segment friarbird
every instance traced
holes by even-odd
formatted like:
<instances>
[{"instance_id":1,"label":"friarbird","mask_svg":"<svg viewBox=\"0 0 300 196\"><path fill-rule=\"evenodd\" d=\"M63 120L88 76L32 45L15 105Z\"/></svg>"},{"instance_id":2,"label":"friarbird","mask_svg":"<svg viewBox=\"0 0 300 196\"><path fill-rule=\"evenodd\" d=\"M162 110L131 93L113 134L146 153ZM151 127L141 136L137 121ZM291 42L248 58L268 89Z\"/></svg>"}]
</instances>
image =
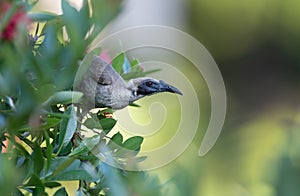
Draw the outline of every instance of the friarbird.
<instances>
[{"instance_id":1,"label":"friarbird","mask_svg":"<svg viewBox=\"0 0 300 196\"><path fill-rule=\"evenodd\" d=\"M182 95L181 91L175 87L163 81L148 77L141 77L132 79L127 82L115 71L111 64L106 62L98 56L94 55L91 64L88 69L82 80L79 84L79 90L84 93L84 98L88 103L93 104L95 108L100 107L108 107L112 109L116 110L124 108L135 101L147 96L153 95L157 93L166 92L174 93Z\"/></svg>"}]
</instances>

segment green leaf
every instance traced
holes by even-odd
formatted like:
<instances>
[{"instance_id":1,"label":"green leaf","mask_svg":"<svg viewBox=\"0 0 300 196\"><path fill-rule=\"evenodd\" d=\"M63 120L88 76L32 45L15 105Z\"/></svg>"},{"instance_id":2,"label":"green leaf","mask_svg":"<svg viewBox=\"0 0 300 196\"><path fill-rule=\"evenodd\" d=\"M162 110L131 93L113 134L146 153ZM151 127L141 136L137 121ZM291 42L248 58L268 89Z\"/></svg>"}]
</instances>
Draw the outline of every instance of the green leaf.
<instances>
[{"instance_id":1,"label":"green leaf","mask_svg":"<svg viewBox=\"0 0 300 196\"><path fill-rule=\"evenodd\" d=\"M63 156L68 155L71 151L73 147L73 143L71 142L70 141L67 145L62 148L61 149L59 152L58 156Z\"/></svg>"},{"instance_id":2,"label":"green leaf","mask_svg":"<svg viewBox=\"0 0 300 196\"><path fill-rule=\"evenodd\" d=\"M80 18L84 19L85 23L89 23L92 21L88 19L90 19L90 10L89 5L87 0L83 0L82 2L82 6L80 10L79 9L79 14ZM86 24L86 28L89 28L89 25Z\"/></svg>"},{"instance_id":3,"label":"green leaf","mask_svg":"<svg viewBox=\"0 0 300 196\"><path fill-rule=\"evenodd\" d=\"M79 11L77 11L74 7L69 4L67 0L62 0L61 3L63 13L62 18L65 24L68 35L73 45L74 43L78 48L82 43L83 45L82 41L84 41L86 35L91 26L91 24L89 20L89 9L88 9L86 1L83 2L83 8ZM73 22L76 21L75 23Z\"/></svg>"},{"instance_id":4,"label":"green leaf","mask_svg":"<svg viewBox=\"0 0 300 196\"><path fill-rule=\"evenodd\" d=\"M62 0L61 3L61 5L63 13L63 19L67 21L65 22L69 22L68 20L72 18L73 16L73 19L76 19L78 15L78 11L72 6L70 4L67 0Z\"/></svg>"},{"instance_id":5,"label":"green leaf","mask_svg":"<svg viewBox=\"0 0 300 196\"><path fill-rule=\"evenodd\" d=\"M117 121L115 119L111 118L102 118L104 119L100 119L99 121L102 128L105 133L108 134L115 125Z\"/></svg>"},{"instance_id":6,"label":"green leaf","mask_svg":"<svg viewBox=\"0 0 300 196\"><path fill-rule=\"evenodd\" d=\"M59 79L57 74L53 68L58 62L58 55L61 54L62 49L62 45L61 44L57 38L57 31L62 28L60 28L53 22L48 22L44 27L42 31L43 34L44 32L44 39L42 44L39 48L39 52L41 53L41 56L37 56L34 60L35 65L36 63L37 70L39 73L38 75L48 81L48 80L53 81L56 87L56 88L60 89L60 85L57 85L56 81ZM44 66L39 66L42 65Z\"/></svg>"},{"instance_id":7,"label":"green leaf","mask_svg":"<svg viewBox=\"0 0 300 196\"><path fill-rule=\"evenodd\" d=\"M92 10L92 19L94 23L95 26L91 37L92 38L98 35L101 31L113 18L115 16L119 13L120 9L121 8L120 3L111 3L110 1L104 0L91 0L90 2Z\"/></svg>"},{"instance_id":8,"label":"green leaf","mask_svg":"<svg viewBox=\"0 0 300 196\"><path fill-rule=\"evenodd\" d=\"M41 128L40 126L40 130L44 129L48 129L53 127L59 124L61 120L61 119L51 117L47 117L45 121L47 122L44 124L42 124Z\"/></svg>"},{"instance_id":9,"label":"green leaf","mask_svg":"<svg viewBox=\"0 0 300 196\"><path fill-rule=\"evenodd\" d=\"M114 69L115 69L117 73L121 74L123 67L122 67L124 63L125 59L125 54L123 51L122 53L115 57L112 61L112 65Z\"/></svg>"},{"instance_id":10,"label":"green leaf","mask_svg":"<svg viewBox=\"0 0 300 196\"><path fill-rule=\"evenodd\" d=\"M47 196L47 193L45 191L45 187L36 187L34 188L33 189L32 196Z\"/></svg>"},{"instance_id":11,"label":"green leaf","mask_svg":"<svg viewBox=\"0 0 300 196\"><path fill-rule=\"evenodd\" d=\"M52 180L53 180L55 176L61 173L65 170L76 168L78 168L81 162L74 157L60 157L55 159L51 162L51 165L48 173L45 174L46 177L47 175L47 179Z\"/></svg>"},{"instance_id":12,"label":"green leaf","mask_svg":"<svg viewBox=\"0 0 300 196\"><path fill-rule=\"evenodd\" d=\"M123 137L119 132L114 135L113 136L109 141L107 145L109 149L115 149L122 146L123 138Z\"/></svg>"},{"instance_id":13,"label":"green leaf","mask_svg":"<svg viewBox=\"0 0 300 196\"><path fill-rule=\"evenodd\" d=\"M142 76L144 76L154 73L161 71L161 69L152 69L154 70L144 71Z\"/></svg>"},{"instance_id":14,"label":"green leaf","mask_svg":"<svg viewBox=\"0 0 300 196\"><path fill-rule=\"evenodd\" d=\"M90 118L88 118L88 120L87 118L83 124L85 126L90 129L94 129L94 128L98 129L102 129L98 119Z\"/></svg>"},{"instance_id":15,"label":"green leaf","mask_svg":"<svg viewBox=\"0 0 300 196\"><path fill-rule=\"evenodd\" d=\"M143 138L139 136L135 136L128 139L122 144L122 148L117 148L117 152L116 150L115 155L117 157L124 158L128 157L132 157L136 156L139 152L141 147L142 141L143 143Z\"/></svg>"},{"instance_id":16,"label":"green leaf","mask_svg":"<svg viewBox=\"0 0 300 196\"><path fill-rule=\"evenodd\" d=\"M130 105L129 103L129 106L136 107L141 107L141 106L135 103L131 103Z\"/></svg>"},{"instance_id":17,"label":"green leaf","mask_svg":"<svg viewBox=\"0 0 300 196\"><path fill-rule=\"evenodd\" d=\"M34 188L33 189L32 196L47 196L47 193L45 191L45 187L36 187Z\"/></svg>"},{"instance_id":18,"label":"green leaf","mask_svg":"<svg viewBox=\"0 0 300 196\"><path fill-rule=\"evenodd\" d=\"M131 63L131 68L132 68L139 65L139 63L138 59L134 59Z\"/></svg>"},{"instance_id":19,"label":"green leaf","mask_svg":"<svg viewBox=\"0 0 300 196\"><path fill-rule=\"evenodd\" d=\"M100 140L100 136L98 135L88 138L84 138L84 139L77 148L74 149L69 155L69 156L80 155L87 153L89 151L98 144Z\"/></svg>"},{"instance_id":20,"label":"green leaf","mask_svg":"<svg viewBox=\"0 0 300 196\"><path fill-rule=\"evenodd\" d=\"M58 16L58 15L54 13L48 12L32 12L34 13L29 13L28 16L32 21L48 21L53 20L59 17Z\"/></svg>"},{"instance_id":21,"label":"green leaf","mask_svg":"<svg viewBox=\"0 0 300 196\"><path fill-rule=\"evenodd\" d=\"M48 116L45 120L44 124L43 122L42 124L39 128L39 130L42 130L51 128L55 126L61 122L61 120L57 118L49 117ZM27 132L31 130L31 129L32 128L27 125L19 129L19 132Z\"/></svg>"},{"instance_id":22,"label":"green leaf","mask_svg":"<svg viewBox=\"0 0 300 196\"><path fill-rule=\"evenodd\" d=\"M68 142L69 143L73 136L77 128L77 119L75 110L73 105L70 105L65 112L66 115L69 115L69 118L66 118L66 117L62 119L60 127L59 144L59 149L61 149L63 147L67 146Z\"/></svg>"},{"instance_id":23,"label":"green leaf","mask_svg":"<svg viewBox=\"0 0 300 196\"><path fill-rule=\"evenodd\" d=\"M98 194L101 192L102 188L93 188L95 187L91 188L88 190L88 193L91 195L96 195L99 196L97 195L101 196L103 194Z\"/></svg>"},{"instance_id":24,"label":"green leaf","mask_svg":"<svg viewBox=\"0 0 300 196\"><path fill-rule=\"evenodd\" d=\"M131 70L130 72L121 74L121 76L124 80L128 80L136 78L140 76L142 72L139 71L135 71Z\"/></svg>"},{"instance_id":25,"label":"green leaf","mask_svg":"<svg viewBox=\"0 0 300 196\"><path fill-rule=\"evenodd\" d=\"M24 196L24 194L17 188L13 195L16 196Z\"/></svg>"},{"instance_id":26,"label":"green leaf","mask_svg":"<svg viewBox=\"0 0 300 196\"><path fill-rule=\"evenodd\" d=\"M119 132L115 134L111 139L111 141L120 146L121 146L123 141L123 137Z\"/></svg>"},{"instance_id":27,"label":"green leaf","mask_svg":"<svg viewBox=\"0 0 300 196\"><path fill-rule=\"evenodd\" d=\"M39 102L43 102L53 95L56 91L56 87L55 85L50 83L50 84L48 83L46 84L42 84L37 87L38 89L36 93L36 95L38 98Z\"/></svg>"},{"instance_id":28,"label":"green leaf","mask_svg":"<svg viewBox=\"0 0 300 196\"><path fill-rule=\"evenodd\" d=\"M51 162L52 158L53 146L51 145L49 136L47 132L48 131L44 131L44 135L46 143L46 151L47 165L46 169L48 170L50 167Z\"/></svg>"},{"instance_id":29,"label":"green leaf","mask_svg":"<svg viewBox=\"0 0 300 196\"><path fill-rule=\"evenodd\" d=\"M44 185L49 188L53 188L61 186L62 185L58 182L52 181L47 181L49 182L45 182Z\"/></svg>"},{"instance_id":30,"label":"green leaf","mask_svg":"<svg viewBox=\"0 0 300 196\"><path fill-rule=\"evenodd\" d=\"M39 175L42 170L44 166L44 159L42 151L40 146L36 140L34 143L34 150L32 154L32 157L34 161L34 171L36 175Z\"/></svg>"},{"instance_id":31,"label":"green leaf","mask_svg":"<svg viewBox=\"0 0 300 196\"><path fill-rule=\"evenodd\" d=\"M54 193L54 196L68 196L67 192L66 191L65 187L63 187L59 189Z\"/></svg>"},{"instance_id":32,"label":"green leaf","mask_svg":"<svg viewBox=\"0 0 300 196\"><path fill-rule=\"evenodd\" d=\"M44 186L41 180L40 179L36 174L32 174L32 175L29 180L24 186L38 186L42 187Z\"/></svg>"},{"instance_id":33,"label":"green leaf","mask_svg":"<svg viewBox=\"0 0 300 196\"><path fill-rule=\"evenodd\" d=\"M53 178L53 180L64 181L80 180L84 180L90 182L91 182L98 179L93 178L88 172L83 169L77 169L75 170L65 171L61 173L60 173Z\"/></svg>"},{"instance_id":34,"label":"green leaf","mask_svg":"<svg viewBox=\"0 0 300 196\"><path fill-rule=\"evenodd\" d=\"M45 106L50 105L63 104L78 103L82 97L83 95L83 93L82 92L72 91L59 91L61 92L57 92L47 99L42 105Z\"/></svg>"},{"instance_id":35,"label":"green leaf","mask_svg":"<svg viewBox=\"0 0 300 196\"><path fill-rule=\"evenodd\" d=\"M79 143L81 144L72 151L71 152L68 156L77 156L85 154L88 152L89 152L89 150L87 146L83 143Z\"/></svg>"},{"instance_id":36,"label":"green leaf","mask_svg":"<svg viewBox=\"0 0 300 196\"><path fill-rule=\"evenodd\" d=\"M134 78L143 77L152 73L155 73L161 70L159 69L153 69L155 70L143 71L137 71L133 70L128 73L124 74L121 74L122 78L125 80L129 80Z\"/></svg>"},{"instance_id":37,"label":"green leaf","mask_svg":"<svg viewBox=\"0 0 300 196\"><path fill-rule=\"evenodd\" d=\"M130 150L134 151L139 149L143 141L143 137L137 136L133 136L135 137L132 137L128 139L123 143L122 147L127 149Z\"/></svg>"},{"instance_id":38,"label":"green leaf","mask_svg":"<svg viewBox=\"0 0 300 196\"><path fill-rule=\"evenodd\" d=\"M89 118L83 123L87 128L91 129L95 129L94 128L103 130L106 134L110 132L111 130L115 125L117 121L115 119L111 118L100 118L99 120L94 118Z\"/></svg>"}]
</instances>

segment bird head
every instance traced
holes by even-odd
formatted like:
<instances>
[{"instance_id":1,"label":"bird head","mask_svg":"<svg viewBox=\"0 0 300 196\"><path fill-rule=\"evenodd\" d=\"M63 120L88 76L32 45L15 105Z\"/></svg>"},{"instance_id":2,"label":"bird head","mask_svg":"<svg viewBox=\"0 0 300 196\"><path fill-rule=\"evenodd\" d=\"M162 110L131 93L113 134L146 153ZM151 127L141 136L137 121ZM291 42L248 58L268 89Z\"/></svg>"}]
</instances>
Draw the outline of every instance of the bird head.
<instances>
[{"instance_id":1,"label":"bird head","mask_svg":"<svg viewBox=\"0 0 300 196\"><path fill-rule=\"evenodd\" d=\"M171 85L164 82L165 81L154 79L155 78L144 77L140 77L142 78L138 78L130 80L128 84L128 88L131 90L132 94L132 101L135 101L143 97L155 94L157 93L166 92L174 93L178 94L183 95L181 91L175 87Z\"/></svg>"}]
</instances>

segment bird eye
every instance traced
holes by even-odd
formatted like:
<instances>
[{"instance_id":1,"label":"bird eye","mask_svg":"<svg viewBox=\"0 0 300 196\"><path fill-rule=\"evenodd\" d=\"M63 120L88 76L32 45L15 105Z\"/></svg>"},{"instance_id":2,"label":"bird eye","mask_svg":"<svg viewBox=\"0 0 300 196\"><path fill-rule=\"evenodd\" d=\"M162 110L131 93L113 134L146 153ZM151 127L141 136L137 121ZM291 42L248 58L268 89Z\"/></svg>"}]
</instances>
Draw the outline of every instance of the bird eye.
<instances>
[{"instance_id":1,"label":"bird eye","mask_svg":"<svg viewBox=\"0 0 300 196\"><path fill-rule=\"evenodd\" d=\"M151 81L147 81L146 84L149 88L153 83Z\"/></svg>"}]
</instances>

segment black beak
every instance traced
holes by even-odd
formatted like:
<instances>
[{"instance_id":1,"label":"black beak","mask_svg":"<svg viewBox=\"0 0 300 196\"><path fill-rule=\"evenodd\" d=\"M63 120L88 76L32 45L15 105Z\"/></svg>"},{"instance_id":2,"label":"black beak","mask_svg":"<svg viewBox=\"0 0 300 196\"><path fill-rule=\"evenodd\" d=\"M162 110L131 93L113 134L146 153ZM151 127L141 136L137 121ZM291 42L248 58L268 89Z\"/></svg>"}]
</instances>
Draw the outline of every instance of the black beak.
<instances>
[{"instance_id":1,"label":"black beak","mask_svg":"<svg viewBox=\"0 0 300 196\"><path fill-rule=\"evenodd\" d=\"M173 86L168 84L161 80L160 81L160 92L166 92L175 93L180 95L184 95L183 94L180 90Z\"/></svg>"}]
</instances>

